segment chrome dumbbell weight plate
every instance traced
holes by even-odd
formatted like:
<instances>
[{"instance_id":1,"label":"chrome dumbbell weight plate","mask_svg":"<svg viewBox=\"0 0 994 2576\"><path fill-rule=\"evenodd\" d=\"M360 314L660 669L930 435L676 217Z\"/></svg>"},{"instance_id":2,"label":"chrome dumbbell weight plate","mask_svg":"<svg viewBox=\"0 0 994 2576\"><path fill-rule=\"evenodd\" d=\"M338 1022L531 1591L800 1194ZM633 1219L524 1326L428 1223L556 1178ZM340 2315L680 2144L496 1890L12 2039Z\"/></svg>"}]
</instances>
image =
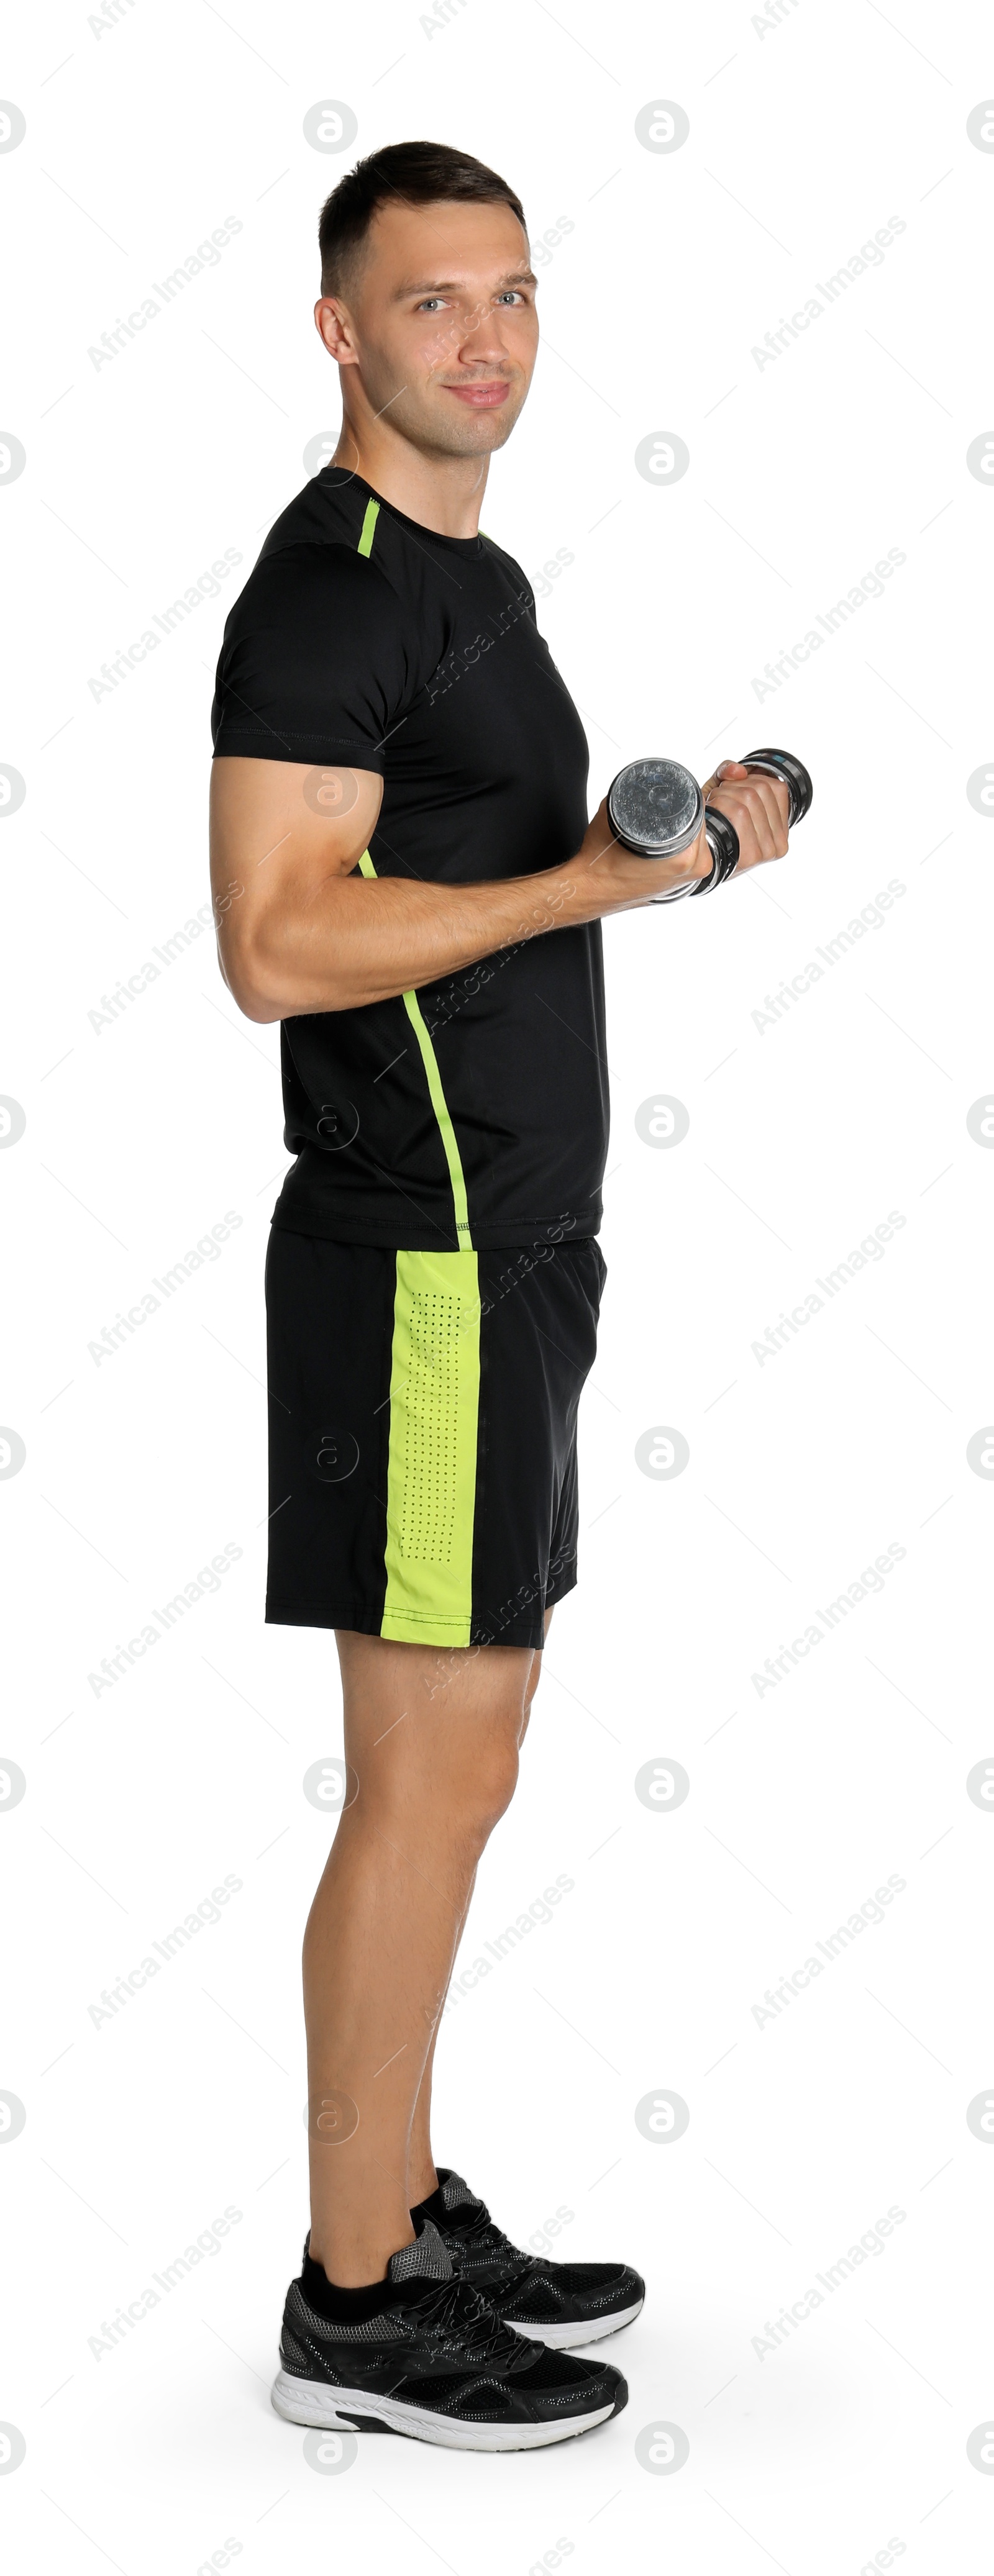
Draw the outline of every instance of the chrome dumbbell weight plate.
<instances>
[{"instance_id":1,"label":"chrome dumbbell weight plate","mask_svg":"<svg viewBox=\"0 0 994 2576\"><path fill-rule=\"evenodd\" d=\"M618 774L607 794L608 816L616 836L630 848L649 858L676 855L693 842L700 830L703 808L701 789L689 770L677 761L663 758L634 760Z\"/></svg>"},{"instance_id":2,"label":"chrome dumbbell weight plate","mask_svg":"<svg viewBox=\"0 0 994 2576\"><path fill-rule=\"evenodd\" d=\"M704 809L701 787L684 765L670 758L640 759L627 765L616 777L608 791L607 810L612 831L626 847L646 858L676 857L699 836ZM732 871L738 856L737 838L722 816L715 814L707 824L707 837L713 863L709 877L684 884L650 900L668 903L702 890ZM724 834L730 831L734 847L730 850Z\"/></svg>"}]
</instances>

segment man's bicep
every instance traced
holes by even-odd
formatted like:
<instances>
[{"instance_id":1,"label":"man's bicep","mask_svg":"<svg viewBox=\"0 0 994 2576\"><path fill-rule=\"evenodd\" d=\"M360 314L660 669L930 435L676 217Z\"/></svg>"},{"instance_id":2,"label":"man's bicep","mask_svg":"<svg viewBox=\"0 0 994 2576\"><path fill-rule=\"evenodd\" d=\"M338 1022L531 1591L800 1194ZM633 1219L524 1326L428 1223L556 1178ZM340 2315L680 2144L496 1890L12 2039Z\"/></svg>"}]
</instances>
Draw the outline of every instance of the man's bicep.
<instances>
[{"instance_id":1,"label":"man's bicep","mask_svg":"<svg viewBox=\"0 0 994 2576\"><path fill-rule=\"evenodd\" d=\"M350 874L365 850L376 823L383 792L383 778L376 772L339 765L318 768L302 763L218 755L212 764L210 810L211 885L223 969L236 998L240 982L250 978L256 944L275 913L306 912L329 876Z\"/></svg>"}]
</instances>

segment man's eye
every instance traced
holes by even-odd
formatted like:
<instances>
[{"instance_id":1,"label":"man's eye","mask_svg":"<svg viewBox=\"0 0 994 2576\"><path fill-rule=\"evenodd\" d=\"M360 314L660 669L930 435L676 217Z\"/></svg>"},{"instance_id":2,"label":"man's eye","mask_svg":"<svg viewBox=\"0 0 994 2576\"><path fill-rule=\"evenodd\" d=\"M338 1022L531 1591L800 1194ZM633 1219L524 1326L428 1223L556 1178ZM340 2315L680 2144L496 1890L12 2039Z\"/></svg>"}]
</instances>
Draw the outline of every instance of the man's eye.
<instances>
[{"instance_id":1,"label":"man's eye","mask_svg":"<svg viewBox=\"0 0 994 2576\"><path fill-rule=\"evenodd\" d=\"M502 292L499 296L497 300L501 302L516 303L523 303L524 299L518 290L508 290Z\"/></svg>"},{"instance_id":2,"label":"man's eye","mask_svg":"<svg viewBox=\"0 0 994 2576\"><path fill-rule=\"evenodd\" d=\"M419 304L416 310L421 311L440 309L443 299L436 297L434 298L426 298Z\"/></svg>"}]
</instances>

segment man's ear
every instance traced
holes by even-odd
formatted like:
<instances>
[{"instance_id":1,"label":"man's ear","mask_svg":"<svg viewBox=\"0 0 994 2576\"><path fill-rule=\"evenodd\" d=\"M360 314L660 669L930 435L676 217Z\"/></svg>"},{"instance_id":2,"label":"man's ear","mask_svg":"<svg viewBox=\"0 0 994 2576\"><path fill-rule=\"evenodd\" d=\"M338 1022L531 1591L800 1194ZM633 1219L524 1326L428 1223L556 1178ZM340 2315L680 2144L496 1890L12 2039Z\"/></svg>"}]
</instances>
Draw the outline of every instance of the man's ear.
<instances>
[{"instance_id":1,"label":"man's ear","mask_svg":"<svg viewBox=\"0 0 994 2576\"><path fill-rule=\"evenodd\" d=\"M315 325L330 355L341 365L357 362L358 354L354 338L354 329L346 307L340 299L322 295L314 307Z\"/></svg>"}]
</instances>

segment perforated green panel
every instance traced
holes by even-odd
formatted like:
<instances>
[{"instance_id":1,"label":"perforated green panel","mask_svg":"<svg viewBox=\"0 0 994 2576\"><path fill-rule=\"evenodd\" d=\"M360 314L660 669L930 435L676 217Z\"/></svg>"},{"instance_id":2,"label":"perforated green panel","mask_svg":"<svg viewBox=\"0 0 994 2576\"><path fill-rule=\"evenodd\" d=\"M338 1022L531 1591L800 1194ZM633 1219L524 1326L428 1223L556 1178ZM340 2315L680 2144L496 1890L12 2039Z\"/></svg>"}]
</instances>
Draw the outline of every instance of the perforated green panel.
<instances>
[{"instance_id":1,"label":"perforated green panel","mask_svg":"<svg viewBox=\"0 0 994 2576\"><path fill-rule=\"evenodd\" d=\"M470 1250L427 1254L400 1250L397 1256L391 1383L387 1492L386 1597L380 1633L392 1639L469 1645L472 1609L472 1562L478 1430L480 1304L476 1253Z\"/></svg>"},{"instance_id":2,"label":"perforated green panel","mask_svg":"<svg viewBox=\"0 0 994 2576\"><path fill-rule=\"evenodd\" d=\"M401 1521L402 1554L423 1562L451 1563L455 1525L458 1441L459 1348L458 1339L459 1299L440 1291L415 1292L411 1299L409 1415L419 1423L420 1439L408 1445L405 1458Z\"/></svg>"}]
</instances>

